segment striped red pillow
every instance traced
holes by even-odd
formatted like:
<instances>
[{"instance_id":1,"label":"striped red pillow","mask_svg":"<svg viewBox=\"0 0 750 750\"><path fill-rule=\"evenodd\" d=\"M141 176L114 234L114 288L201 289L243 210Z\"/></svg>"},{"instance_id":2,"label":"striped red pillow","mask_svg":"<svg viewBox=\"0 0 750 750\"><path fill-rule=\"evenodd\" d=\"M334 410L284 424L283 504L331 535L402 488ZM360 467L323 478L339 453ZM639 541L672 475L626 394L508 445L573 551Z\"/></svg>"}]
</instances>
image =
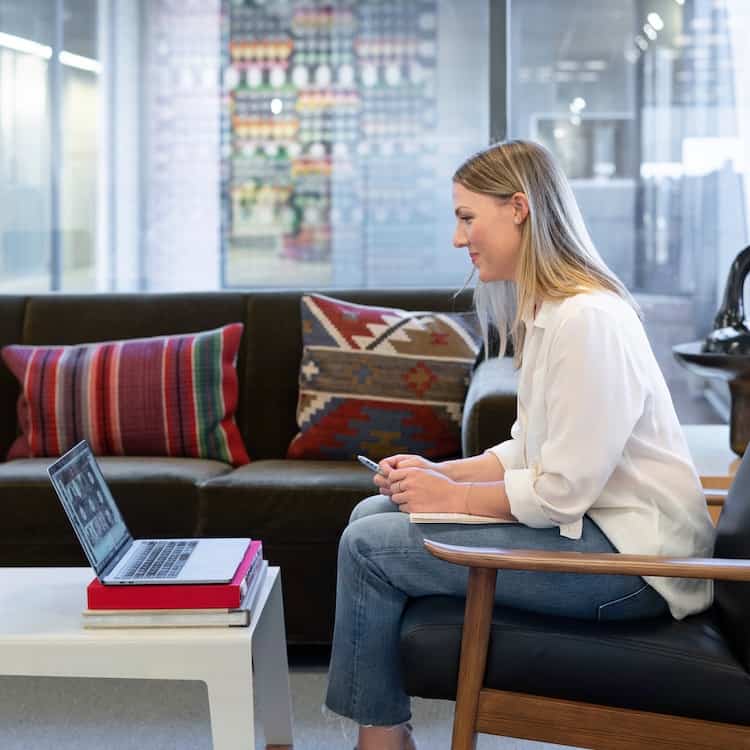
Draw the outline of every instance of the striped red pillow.
<instances>
[{"instance_id":1,"label":"striped red pillow","mask_svg":"<svg viewBox=\"0 0 750 750\"><path fill-rule=\"evenodd\" d=\"M238 380L235 365L244 326L238 322L214 330L190 334L67 346L5 346L1 357L23 386L17 407L22 434L12 445L7 458L59 456L85 437L97 455L177 456L216 459L238 466L250 462L234 417L238 399Z\"/></svg>"}]
</instances>

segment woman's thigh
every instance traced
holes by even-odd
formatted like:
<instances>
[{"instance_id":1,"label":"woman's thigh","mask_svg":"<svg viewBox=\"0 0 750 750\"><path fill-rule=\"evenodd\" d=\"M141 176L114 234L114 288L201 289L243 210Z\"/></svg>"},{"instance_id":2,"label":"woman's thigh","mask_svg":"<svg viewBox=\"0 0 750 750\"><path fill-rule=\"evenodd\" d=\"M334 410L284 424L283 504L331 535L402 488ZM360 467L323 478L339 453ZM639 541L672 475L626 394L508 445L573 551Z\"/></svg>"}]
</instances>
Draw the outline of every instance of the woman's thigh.
<instances>
[{"instance_id":1,"label":"woman's thigh","mask_svg":"<svg viewBox=\"0 0 750 750\"><path fill-rule=\"evenodd\" d=\"M388 497L374 496L364 500L355 508L341 544L369 565L395 588L410 597L433 595L465 596L469 569L434 558L424 547L424 538L459 546L589 552L617 552L595 523L585 517L581 539L573 540L560 536L558 528L535 529L519 524L411 524L407 513L400 513ZM498 571L495 600L498 604L539 613L597 619L623 619L661 614L667 609L663 599L639 577L545 573L525 571Z\"/></svg>"}]
</instances>

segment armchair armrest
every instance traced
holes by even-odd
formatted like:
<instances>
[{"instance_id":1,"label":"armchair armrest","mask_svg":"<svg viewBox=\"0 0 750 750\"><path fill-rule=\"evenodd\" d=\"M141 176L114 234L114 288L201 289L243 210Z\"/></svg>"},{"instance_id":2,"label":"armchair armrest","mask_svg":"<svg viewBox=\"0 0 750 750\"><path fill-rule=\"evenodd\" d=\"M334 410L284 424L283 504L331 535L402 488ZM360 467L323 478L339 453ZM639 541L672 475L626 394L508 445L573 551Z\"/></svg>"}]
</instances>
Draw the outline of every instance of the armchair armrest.
<instances>
[{"instance_id":1,"label":"armchair armrest","mask_svg":"<svg viewBox=\"0 0 750 750\"><path fill-rule=\"evenodd\" d=\"M704 496L708 505L723 505L727 497L729 490L727 489L723 489L703 488Z\"/></svg>"},{"instance_id":2,"label":"armchair armrest","mask_svg":"<svg viewBox=\"0 0 750 750\"><path fill-rule=\"evenodd\" d=\"M750 582L750 560L709 558L674 558L646 555L633 555L617 553L586 553L532 550L477 548L449 545L426 539L424 543L427 550L437 557L446 561L475 568L525 570L551 572L571 572L587 574L609 574L690 578L702 578Z\"/></svg>"},{"instance_id":3,"label":"armchair armrest","mask_svg":"<svg viewBox=\"0 0 750 750\"><path fill-rule=\"evenodd\" d=\"M464 458L481 454L484 450L509 438L511 428L516 416L518 373L514 367L512 357L494 357L481 363L474 373L464 404L462 424L462 450Z\"/></svg>"}]
</instances>

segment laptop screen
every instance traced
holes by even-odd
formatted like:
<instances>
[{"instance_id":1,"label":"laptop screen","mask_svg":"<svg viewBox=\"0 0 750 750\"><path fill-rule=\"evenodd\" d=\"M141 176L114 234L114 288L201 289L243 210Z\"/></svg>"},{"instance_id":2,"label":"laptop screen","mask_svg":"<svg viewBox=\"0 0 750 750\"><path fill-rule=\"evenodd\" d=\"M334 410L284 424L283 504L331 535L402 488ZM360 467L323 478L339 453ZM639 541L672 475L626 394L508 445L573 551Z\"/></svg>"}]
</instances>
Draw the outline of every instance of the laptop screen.
<instances>
[{"instance_id":1,"label":"laptop screen","mask_svg":"<svg viewBox=\"0 0 750 750\"><path fill-rule=\"evenodd\" d=\"M94 457L86 441L81 441L48 468L48 474L89 560L97 575L101 574L116 552L131 536L118 509Z\"/></svg>"}]
</instances>

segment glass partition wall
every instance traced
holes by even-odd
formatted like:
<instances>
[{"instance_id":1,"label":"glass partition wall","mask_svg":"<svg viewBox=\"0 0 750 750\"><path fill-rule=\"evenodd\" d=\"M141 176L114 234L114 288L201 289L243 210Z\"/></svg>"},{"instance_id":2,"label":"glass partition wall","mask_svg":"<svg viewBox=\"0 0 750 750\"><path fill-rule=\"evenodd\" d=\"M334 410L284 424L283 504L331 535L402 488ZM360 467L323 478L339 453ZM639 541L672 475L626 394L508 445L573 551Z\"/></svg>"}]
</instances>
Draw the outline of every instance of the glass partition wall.
<instances>
[{"instance_id":1,"label":"glass partition wall","mask_svg":"<svg viewBox=\"0 0 750 750\"><path fill-rule=\"evenodd\" d=\"M30 3L0 4L0 205L4 208L0 213L0 289L48 289L50 285L50 263L53 227L51 209L52 204L50 63L56 24L47 3Z\"/></svg>"},{"instance_id":2,"label":"glass partition wall","mask_svg":"<svg viewBox=\"0 0 750 750\"><path fill-rule=\"evenodd\" d=\"M92 288L95 259L98 150L97 143L98 124L99 66L96 53L97 25L96 0L1 0L0 5L0 207L0 291L33 291Z\"/></svg>"},{"instance_id":3,"label":"glass partition wall","mask_svg":"<svg viewBox=\"0 0 750 750\"><path fill-rule=\"evenodd\" d=\"M463 157L487 143L489 128L488 0L331 0L132 0L0 0L0 196L6 209L0 219L0 288L11 290L81 289L158 290L259 286L360 286L460 285L466 258L451 250L450 174Z\"/></svg>"},{"instance_id":4,"label":"glass partition wall","mask_svg":"<svg viewBox=\"0 0 750 750\"><path fill-rule=\"evenodd\" d=\"M569 176L595 243L606 260L642 303L651 340L676 400L684 405L686 419L704 421L712 417L704 411L689 413L690 397L703 390L703 382L690 377L673 359L670 346L704 337L710 329L731 260L748 242L748 178L750 174L748 128L750 77L746 39L750 38L750 5L742 0L602 0L586 3L551 0L513 0L510 5L509 134L541 140L557 155Z\"/></svg>"}]
</instances>

